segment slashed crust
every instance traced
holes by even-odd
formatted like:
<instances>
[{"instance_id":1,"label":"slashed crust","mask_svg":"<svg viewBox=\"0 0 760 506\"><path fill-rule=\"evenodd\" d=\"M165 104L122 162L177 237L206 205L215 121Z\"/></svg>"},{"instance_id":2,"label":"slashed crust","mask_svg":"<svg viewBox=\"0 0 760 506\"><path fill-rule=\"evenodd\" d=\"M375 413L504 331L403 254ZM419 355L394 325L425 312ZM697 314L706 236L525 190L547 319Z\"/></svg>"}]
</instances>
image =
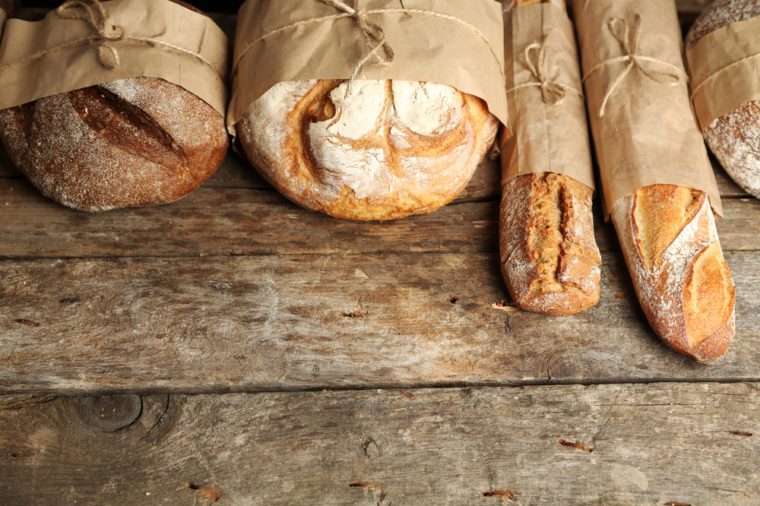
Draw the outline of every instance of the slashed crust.
<instances>
[{"instance_id":1,"label":"slashed crust","mask_svg":"<svg viewBox=\"0 0 760 506\"><path fill-rule=\"evenodd\" d=\"M66 206L85 211L103 211L116 208L135 207L174 202L197 188L215 172L226 154L228 143L223 117L206 103L182 88L160 79L134 78L82 89L46 98L18 107L0 111L0 139L12 160L35 186L45 195Z\"/></svg>"},{"instance_id":2,"label":"slashed crust","mask_svg":"<svg viewBox=\"0 0 760 506\"><path fill-rule=\"evenodd\" d=\"M566 176L549 173L523 175L506 182L502 192L500 234L500 245L503 275L511 295L519 307L526 310L555 315L571 315L585 310L597 304L600 296L600 271L601 257L595 241L592 208L593 190Z\"/></svg>"},{"instance_id":3,"label":"slashed crust","mask_svg":"<svg viewBox=\"0 0 760 506\"><path fill-rule=\"evenodd\" d=\"M611 214L638 297L647 318L658 336L676 351L702 362L712 361L724 355L731 345L734 335L735 290L718 238L714 217L705 193L691 189L669 185L656 185L643 188L633 195L619 199Z\"/></svg>"},{"instance_id":4,"label":"slashed crust","mask_svg":"<svg viewBox=\"0 0 760 506\"><path fill-rule=\"evenodd\" d=\"M344 81L321 81L281 82L252 105L238 129L242 146L254 166L284 195L301 206L339 218L354 220L388 220L432 212L454 199L464 188L494 140L498 125L483 101L443 85L394 81L357 81L350 84Z\"/></svg>"}]
</instances>

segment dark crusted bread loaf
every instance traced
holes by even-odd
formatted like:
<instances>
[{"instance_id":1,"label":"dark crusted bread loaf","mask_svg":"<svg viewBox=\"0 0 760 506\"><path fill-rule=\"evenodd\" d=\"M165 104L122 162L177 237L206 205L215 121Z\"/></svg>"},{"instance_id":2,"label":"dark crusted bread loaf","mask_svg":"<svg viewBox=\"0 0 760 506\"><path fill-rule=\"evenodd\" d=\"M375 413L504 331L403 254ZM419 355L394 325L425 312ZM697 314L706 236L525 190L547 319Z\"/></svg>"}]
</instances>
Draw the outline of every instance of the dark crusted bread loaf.
<instances>
[{"instance_id":1,"label":"dark crusted bread loaf","mask_svg":"<svg viewBox=\"0 0 760 506\"><path fill-rule=\"evenodd\" d=\"M227 153L228 141L223 116L204 101L181 87L160 79L139 77L115 81L41 99L22 106L0 111L0 139L12 161L42 193L65 206L87 211L101 211L118 208L146 206L174 202L196 189L216 171Z\"/></svg>"},{"instance_id":2,"label":"dark crusted bread loaf","mask_svg":"<svg viewBox=\"0 0 760 506\"><path fill-rule=\"evenodd\" d=\"M708 145L730 176L745 190L756 197L760 198L760 100L753 100L713 121L703 132ZM717 0L708 6L696 21L689 33L686 42L687 49L694 47L704 36L729 24L750 19L760 15L760 0Z\"/></svg>"},{"instance_id":3,"label":"dark crusted bread loaf","mask_svg":"<svg viewBox=\"0 0 760 506\"><path fill-rule=\"evenodd\" d=\"M159 79L134 78L91 87L39 100L23 106L0 111L0 137L9 156L20 169L43 194L64 205L81 210L94 211L174 202L197 188L215 172L225 155L228 143L222 115L196 96L178 86Z\"/></svg>"}]
</instances>

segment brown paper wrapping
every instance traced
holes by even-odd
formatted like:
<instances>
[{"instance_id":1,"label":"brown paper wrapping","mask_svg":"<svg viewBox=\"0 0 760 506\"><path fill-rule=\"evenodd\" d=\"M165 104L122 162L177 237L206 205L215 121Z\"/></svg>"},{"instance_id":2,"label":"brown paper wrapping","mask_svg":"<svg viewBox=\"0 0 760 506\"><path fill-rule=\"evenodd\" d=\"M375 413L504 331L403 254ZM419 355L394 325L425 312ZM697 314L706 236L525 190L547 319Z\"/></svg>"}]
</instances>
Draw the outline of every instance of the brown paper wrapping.
<instances>
[{"instance_id":1,"label":"brown paper wrapping","mask_svg":"<svg viewBox=\"0 0 760 506\"><path fill-rule=\"evenodd\" d=\"M5 22L6 22L7 18L7 14L4 9L0 9L0 40L2 40L2 36Z\"/></svg>"},{"instance_id":2,"label":"brown paper wrapping","mask_svg":"<svg viewBox=\"0 0 760 506\"><path fill-rule=\"evenodd\" d=\"M620 42L615 38L609 24L613 18L620 18L633 26L637 15L641 18L641 32L637 53L647 58L640 63L649 74L671 73L674 67L684 73L680 29L674 0L574 0L574 12L581 48L589 113L600 172L607 215L617 199L631 194L642 187L657 184L669 184L697 189L708 193L713 209L722 215L720 196L705 145L692 110L685 76L675 83L651 78L636 66L620 80L626 68L626 62L612 63L589 75L590 71L606 61L624 56ZM602 118L601 107L612 88L615 92L610 96ZM612 86L619 81L618 88Z\"/></svg>"},{"instance_id":3,"label":"brown paper wrapping","mask_svg":"<svg viewBox=\"0 0 760 506\"><path fill-rule=\"evenodd\" d=\"M357 78L369 80L385 79L434 82L448 85L485 100L491 112L503 123L507 124L507 109L503 71L503 24L500 4L493 0L358 0L346 4L363 12L365 19L381 28L387 44L394 54L392 61L380 65L374 58L361 68ZM358 19L320 0L247 0L239 12L233 69L233 90L227 121L231 133L250 105L278 82L318 79L351 79L359 62L367 56L368 47Z\"/></svg>"},{"instance_id":4,"label":"brown paper wrapping","mask_svg":"<svg viewBox=\"0 0 760 506\"><path fill-rule=\"evenodd\" d=\"M99 39L97 30L83 19L64 19L54 9L42 21L30 22L14 18L7 21L0 49L0 109L14 107L42 98L116 80L143 76L163 79L183 87L208 103L221 114L225 115L227 95L224 76L228 67L228 41L226 35L210 18L167 0L112 0L102 4L108 15L104 26L120 27L125 35L121 40L105 41ZM113 62L114 54L119 64L109 69L100 60L101 51Z\"/></svg>"},{"instance_id":5,"label":"brown paper wrapping","mask_svg":"<svg viewBox=\"0 0 760 506\"><path fill-rule=\"evenodd\" d=\"M554 5L545 3L514 7L505 13L505 52L509 113L512 131L501 149L503 173L502 181L507 181L517 176L532 173L553 172L571 177L591 188L595 187L584 97L573 28L564 9ZM543 45L545 57L542 72L543 82L548 86L559 86L560 95L546 97L540 86L526 86L540 82L526 62L526 48L535 44ZM528 57L535 57L538 53L533 49ZM538 58L531 60L537 68Z\"/></svg>"},{"instance_id":6,"label":"brown paper wrapping","mask_svg":"<svg viewBox=\"0 0 760 506\"><path fill-rule=\"evenodd\" d=\"M705 36L692 48L687 53L687 57L691 79L692 99L700 126L703 131L715 120L751 101L760 99L760 16L747 20L730 24Z\"/></svg>"}]
</instances>

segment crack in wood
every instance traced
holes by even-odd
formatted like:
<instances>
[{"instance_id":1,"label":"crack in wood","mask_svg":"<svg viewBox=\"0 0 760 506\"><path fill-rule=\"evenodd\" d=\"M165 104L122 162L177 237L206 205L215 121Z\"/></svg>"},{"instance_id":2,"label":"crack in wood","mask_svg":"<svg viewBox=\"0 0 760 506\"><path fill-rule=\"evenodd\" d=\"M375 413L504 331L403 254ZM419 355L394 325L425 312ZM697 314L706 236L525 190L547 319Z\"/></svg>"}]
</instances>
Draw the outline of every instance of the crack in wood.
<instances>
[{"instance_id":1,"label":"crack in wood","mask_svg":"<svg viewBox=\"0 0 760 506\"><path fill-rule=\"evenodd\" d=\"M518 494L512 490L508 489L498 489L494 490L490 490L481 493L485 497L495 497L504 498L510 501L514 501Z\"/></svg>"}]
</instances>

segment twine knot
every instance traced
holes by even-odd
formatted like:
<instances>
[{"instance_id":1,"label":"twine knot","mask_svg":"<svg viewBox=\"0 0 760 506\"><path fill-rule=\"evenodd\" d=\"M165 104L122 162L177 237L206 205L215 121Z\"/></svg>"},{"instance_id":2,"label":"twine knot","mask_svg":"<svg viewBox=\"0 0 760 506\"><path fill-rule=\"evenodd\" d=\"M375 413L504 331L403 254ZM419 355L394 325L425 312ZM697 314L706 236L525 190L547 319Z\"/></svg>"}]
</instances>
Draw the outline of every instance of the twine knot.
<instances>
[{"instance_id":1,"label":"twine knot","mask_svg":"<svg viewBox=\"0 0 760 506\"><path fill-rule=\"evenodd\" d=\"M565 98L568 92L572 92L583 98L582 93L574 88L561 84L558 80L560 70L558 66L554 66L554 76L548 76L546 69L546 41L541 43L535 42L526 47L523 56L524 61L532 76L533 80L517 85L507 90L507 94L515 92L521 89L538 87L541 91L542 99L545 104L552 106L560 104Z\"/></svg>"},{"instance_id":2,"label":"twine knot","mask_svg":"<svg viewBox=\"0 0 760 506\"><path fill-rule=\"evenodd\" d=\"M529 69L535 80L535 85L539 86L541 90L544 103L551 105L555 105L561 102L566 96L566 91L565 87L556 81L557 77L556 75L549 79L545 74L546 53L545 44L533 43L526 48L524 54L525 62Z\"/></svg>"},{"instance_id":3,"label":"twine knot","mask_svg":"<svg viewBox=\"0 0 760 506\"><path fill-rule=\"evenodd\" d=\"M334 8L346 14L354 19L362 33L368 52L358 63L353 73L351 80L355 80L371 59L382 65L391 63L394 59L395 55L393 50L386 40L385 32L382 27L375 23L370 21L368 12L362 9L358 9L349 5L342 0L320 0L321 2Z\"/></svg>"},{"instance_id":4,"label":"twine knot","mask_svg":"<svg viewBox=\"0 0 760 506\"><path fill-rule=\"evenodd\" d=\"M122 41L125 35L123 28L110 23L108 14L99 0L67 0L56 11L58 16L65 19L83 20L92 27L96 33L91 38L96 43L99 63L105 68L110 70L119 66L120 58L117 50L112 43Z\"/></svg>"},{"instance_id":5,"label":"twine knot","mask_svg":"<svg viewBox=\"0 0 760 506\"><path fill-rule=\"evenodd\" d=\"M623 18L612 18L608 23L608 27L611 33L620 45L623 55L600 63L590 70L584 78L584 82L593 74L601 69L616 63L626 63L626 67L617 77L609 88L602 101L599 112L599 118L604 117L607 106L611 98L618 90L627 76L635 69L651 80L662 84L676 85L686 78L683 69L669 63L655 58L640 54L639 47L642 29L642 21L640 15L636 14L632 26ZM658 69L658 67L666 67L671 70Z\"/></svg>"}]
</instances>

